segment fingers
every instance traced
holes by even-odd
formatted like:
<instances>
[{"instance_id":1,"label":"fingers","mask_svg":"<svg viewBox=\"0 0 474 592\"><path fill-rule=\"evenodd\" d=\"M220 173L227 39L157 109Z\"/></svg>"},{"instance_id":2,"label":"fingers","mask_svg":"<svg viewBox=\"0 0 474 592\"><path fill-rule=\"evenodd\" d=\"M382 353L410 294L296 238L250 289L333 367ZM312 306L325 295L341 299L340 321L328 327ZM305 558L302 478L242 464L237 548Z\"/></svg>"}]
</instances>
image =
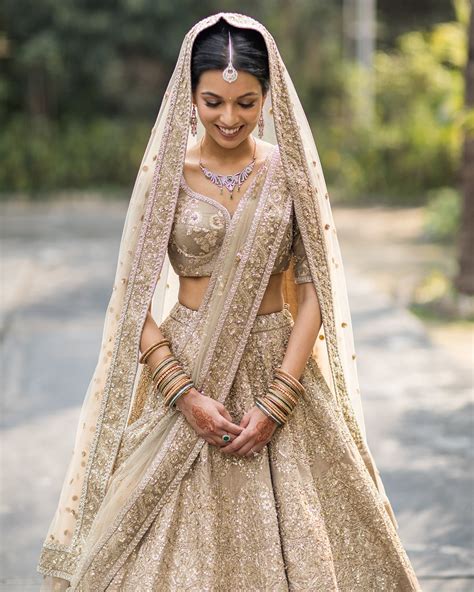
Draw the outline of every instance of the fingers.
<instances>
[{"instance_id":1,"label":"fingers","mask_svg":"<svg viewBox=\"0 0 474 592\"><path fill-rule=\"evenodd\" d=\"M208 442L216 446L221 447L225 446L233 441L243 430L243 428L224 418L223 416L218 416L212 423L212 425L208 423L207 427L213 429L208 429L208 433L205 435ZM230 436L230 440L224 441L222 437L226 435Z\"/></svg>"},{"instance_id":2,"label":"fingers","mask_svg":"<svg viewBox=\"0 0 474 592\"><path fill-rule=\"evenodd\" d=\"M214 439L214 442L220 446L223 446L228 444L236 438L244 429L227 420L221 416L221 417L216 420L214 429L212 434L208 434ZM230 440L224 441L221 437L225 435L230 436Z\"/></svg>"},{"instance_id":3,"label":"fingers","mask_svg":"<svg viewBox=\"0 0 474 592\"><path fill-rule=\"evenodd\" d=\"M203 438L207 443L219 447L224 446L229 443L229 440L225 441L221 437L226 434L231 437L231 441L243 431L243 428L232 422L232 418L229 413L221 403L214 401L209 398L207 400L203 397L203 401L192 403L183 410L188 421L199 436Z\"/></svg>"},{"instance_id":4,"label":"fingers","mask_svg":"<svg viewBox=\"0 0 474 592\"><path fill-rule=\"evenodd\" d=\"M218 423L217 430L220 436L226 433L232 434L236 436L240 435L244 429L243 427L237 425L230 421L223 419L223 421Z\"/></svg>"},{"instance_id":5,"label":"fingers","mask_svg":"<svg viewBox=\"0 0 474 592\"><path fill-rule=\"evenodd\" d=\"M259 452L267 444L270 439L270 437L263 439L262 429L254 428L247 428L231 442L226 445L221 447L220 449L223 453L236 455L240 457L243 456L250 456L252 450ZM267 430L267 435L271 435Z\"/></svg>"},{"instance_id":6,"label":"fingers","mask_svg":"<svg viewBox=\"0 0 474 592\"><path fill-rule=\"evenodd\" d=\"M219 402L216 402L217 410L220 415L215 421L215 432L220 436L226 433L235 435L236 436L242 432L243 428L235 423L233 421L232 417L229 412L223 404Z\"/></svg>"},{"instance_id":7,"label":"fingers","mask_svg":"<svg viewBox=\"0 0 474 592\"><path fill-rule=\"evenodd\" d=\"M254 456L253 452L260 453L266 445L266 442L264 443L258 441L255 435L248 434L231 438L231 441L225 442L222 440L222 436L211 435L204 439L209 443L218 447L223 453L241 457L250 457Z\"/></svg>"},{"instance_id":8,"label":"fingers","mask_svg":"<svg viewBox=\"0 0 474 592\"><path fill-rule=\"evenodd\" d=\"M222 407L218 407L218 409L221 414L227 421L232 422L232 417L227 409L222 405Z\"/></svg>"},{"instance_id":9,"label":"fingers","mask_svg":"<svg viewBox=\"0 0 474 592\"><path fill-rule=\"evenodd\" d=\"M247 427L250 421L250 414L248 413L246 413L242 418L239 425L245 428Z\"/></svg>"},{"instance_id":10,"label":"fingers","mask_svg":"<svg viewBox=\"0 0 474 592\"><path fill-rule=\"evenodd\" d=\"M247 456L247 454L251 452L250 451L254 449L255 443L253 440L244 444L239 448L237 452L239 456Z\"/></svg>"},{"instance_id":11,"label":"fingers","mask_svg":"<svg viewBox=\"0 0 474 592\"><path fill-rule=\"evenodd\" d=\"M230 441L224 441L221 436L216 435L214 434L210 434L212 435L208 435L202 436L205 441L212 445L220 448L221 447L226 445L230 443Z\"/></svg>"},{"instance_id":12,"label":"fingers","mask_svg":"<svg viewBox=\"0 0 474 592\"><path fill-rule=\"evenodd\" d=\"M261 445L256 444L247 451L244 455L245 457L249 458L253 458L257 456L261 456L264 448L265 448L266 444L262 447Z\"/></svg>"},{"instance_id":13,"label":"fingers","mask_svg":"<svg viewBox=\"0 0 474 592\"><path fill-rule=\"evenodd\" d=\"M220 439L224 434L230 435L232 440L236 438L242 432L244 428L228 420L221 415L216 418L212 436L213 435L218 436ZM226 442L223 443L226 444Z\"/></svg>"},{"instance_id":14,"label":"fingers","mask_svg":"<svg viewBox=\"0 0 474 592\"><path fill-rule=\"evenodd\" d=\"M240 457L249 457L254 456L253 452L259 453L266 445L270 440L276 428L276 424L268 417L261 417L262 413L259 409L257 413L253 408L242 416L239 427L223 417L217 424L219 434L222 435L221 430L222 428L233 437L227 444L221 441L217 444L222 452Z\"/></svg>"},{"instance_id":15,"label":"fingers","mask_svg":"<svg viewBox=\"0 0 474 592\"><path fill-rule=\"evenodd\" d=\"M237 452L240 448L240 447L248 442L251 437L253 442L252 435L244 430L241 434L221 448L221 452L233 454Z\"/></svg>"}]
</instances>

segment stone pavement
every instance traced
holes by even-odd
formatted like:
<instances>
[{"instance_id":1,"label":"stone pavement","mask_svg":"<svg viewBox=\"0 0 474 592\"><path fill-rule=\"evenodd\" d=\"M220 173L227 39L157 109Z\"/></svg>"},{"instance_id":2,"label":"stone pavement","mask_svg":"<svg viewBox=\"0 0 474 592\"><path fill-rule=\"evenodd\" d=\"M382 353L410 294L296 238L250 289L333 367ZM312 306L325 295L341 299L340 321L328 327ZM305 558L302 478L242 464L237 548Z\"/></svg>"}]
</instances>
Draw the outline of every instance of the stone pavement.
<instances>
[{"instance_id":1,"label":"stone pavement","mask_svg":"<svg viewBox=\"0 0 474 592\"><path fill-rule=\"evenodd\" d=\"M2 523L0 591L37 590L40 579L35 570L40 547L53 513L72 448L79 410L98 355L104 316L115 271L126 203L95 201L24 206L20 204L2 205L1 279L2 393L1 519ZM474 590L472 453L473 447L472 376L468 367L431 342L421 322L375 287L372 279L361 273L350 257L344 258L352 313L359 372L369 443L400 525L400 535L425 592L465 592ZM343 256L351 251L350 241L345 242L344 225L340 229L336 210L335 215Z\"/></svg>"}]
</instances>

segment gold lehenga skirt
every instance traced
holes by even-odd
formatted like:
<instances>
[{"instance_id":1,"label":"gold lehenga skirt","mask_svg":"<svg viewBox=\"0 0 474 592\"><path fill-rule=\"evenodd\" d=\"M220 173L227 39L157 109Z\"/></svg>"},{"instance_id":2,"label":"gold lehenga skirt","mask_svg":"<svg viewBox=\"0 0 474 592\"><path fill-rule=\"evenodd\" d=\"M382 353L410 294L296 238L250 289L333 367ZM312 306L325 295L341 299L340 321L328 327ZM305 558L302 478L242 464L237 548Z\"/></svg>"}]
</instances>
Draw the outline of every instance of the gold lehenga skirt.
<instances>
[{"instance_id":1,"label":"gold lehenga skirt","mask_svg":"<svg viewBox=\"0 0 474 592\"><path fill-rule=\"evenodd\" d=\"M369 474L315 360L311 356L301 378L306 392L286 425L276 430L271 440L258 457L243 458L222 454L218 448L206 442L190 469L106 590L142 592L227 592L236 588L247 592L320 591L374 592L419 590L415 574ZM290 308L286 305L282 311L257 316L225 406L236 423L252 405L256 397L263 394L272 377L273 368L281 364L293 324ZM151 388L142 415L127 428L116 466L121 466L166 412ZM177 302L160 327L175 347L184 339L186 326L196 312Z\"/></svg>"}]
</instances>

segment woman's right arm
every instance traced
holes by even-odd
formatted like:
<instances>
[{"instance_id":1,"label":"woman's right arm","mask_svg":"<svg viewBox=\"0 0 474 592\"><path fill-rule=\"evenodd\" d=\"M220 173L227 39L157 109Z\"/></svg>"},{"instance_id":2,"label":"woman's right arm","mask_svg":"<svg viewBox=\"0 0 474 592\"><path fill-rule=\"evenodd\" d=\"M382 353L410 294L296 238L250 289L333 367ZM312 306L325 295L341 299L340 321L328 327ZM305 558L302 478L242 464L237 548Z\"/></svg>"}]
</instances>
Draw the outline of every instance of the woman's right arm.
<instances>
[{"instance_id":1,"label":"woman's right arm","mask_svg":"<svg viewBox=\"0 0 474 592\"><path fill-rule=\"evenodd\" d=\"M244 428L234 423L230 414L222 403L204 395L194 387L180 397L176 403L176 407L181 411L198 435L202 437L209 443L220 447L226 444L222 439L222 434L230 434L232 440L241 433ZM141 336L140 349L142 353L156 342L162 340L164 336L152 316L149 307ZM148 358L146 363L152 368L156 368L157 364L172 352L168 346L163 346L154 351Z\"/></svg>"}]
</instances>

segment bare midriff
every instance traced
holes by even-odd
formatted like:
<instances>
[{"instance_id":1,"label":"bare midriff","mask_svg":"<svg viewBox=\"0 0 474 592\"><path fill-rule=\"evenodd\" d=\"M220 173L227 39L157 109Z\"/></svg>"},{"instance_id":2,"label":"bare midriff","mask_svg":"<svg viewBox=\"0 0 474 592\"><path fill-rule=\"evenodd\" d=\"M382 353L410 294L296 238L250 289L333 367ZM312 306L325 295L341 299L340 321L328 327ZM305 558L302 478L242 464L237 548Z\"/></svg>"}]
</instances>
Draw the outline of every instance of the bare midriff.
<instances>
[{"instance_id":1,"label":"bare midriff","mask_svg":"<svg viewBox=\"0 0 474 592\"><path fill-rule=\"evenodd\" d=\"M194 310L198 309L206 292L210 277L209 276L197 277L191 277L179 276L180 285L178 295L178 299L180 303L189 308ZM259 308L257 314L268 314L274 312L281 311L284 306L284 302L282 289L283 283L283 272L271 275Z\"/></svg>"}]
</instances>

